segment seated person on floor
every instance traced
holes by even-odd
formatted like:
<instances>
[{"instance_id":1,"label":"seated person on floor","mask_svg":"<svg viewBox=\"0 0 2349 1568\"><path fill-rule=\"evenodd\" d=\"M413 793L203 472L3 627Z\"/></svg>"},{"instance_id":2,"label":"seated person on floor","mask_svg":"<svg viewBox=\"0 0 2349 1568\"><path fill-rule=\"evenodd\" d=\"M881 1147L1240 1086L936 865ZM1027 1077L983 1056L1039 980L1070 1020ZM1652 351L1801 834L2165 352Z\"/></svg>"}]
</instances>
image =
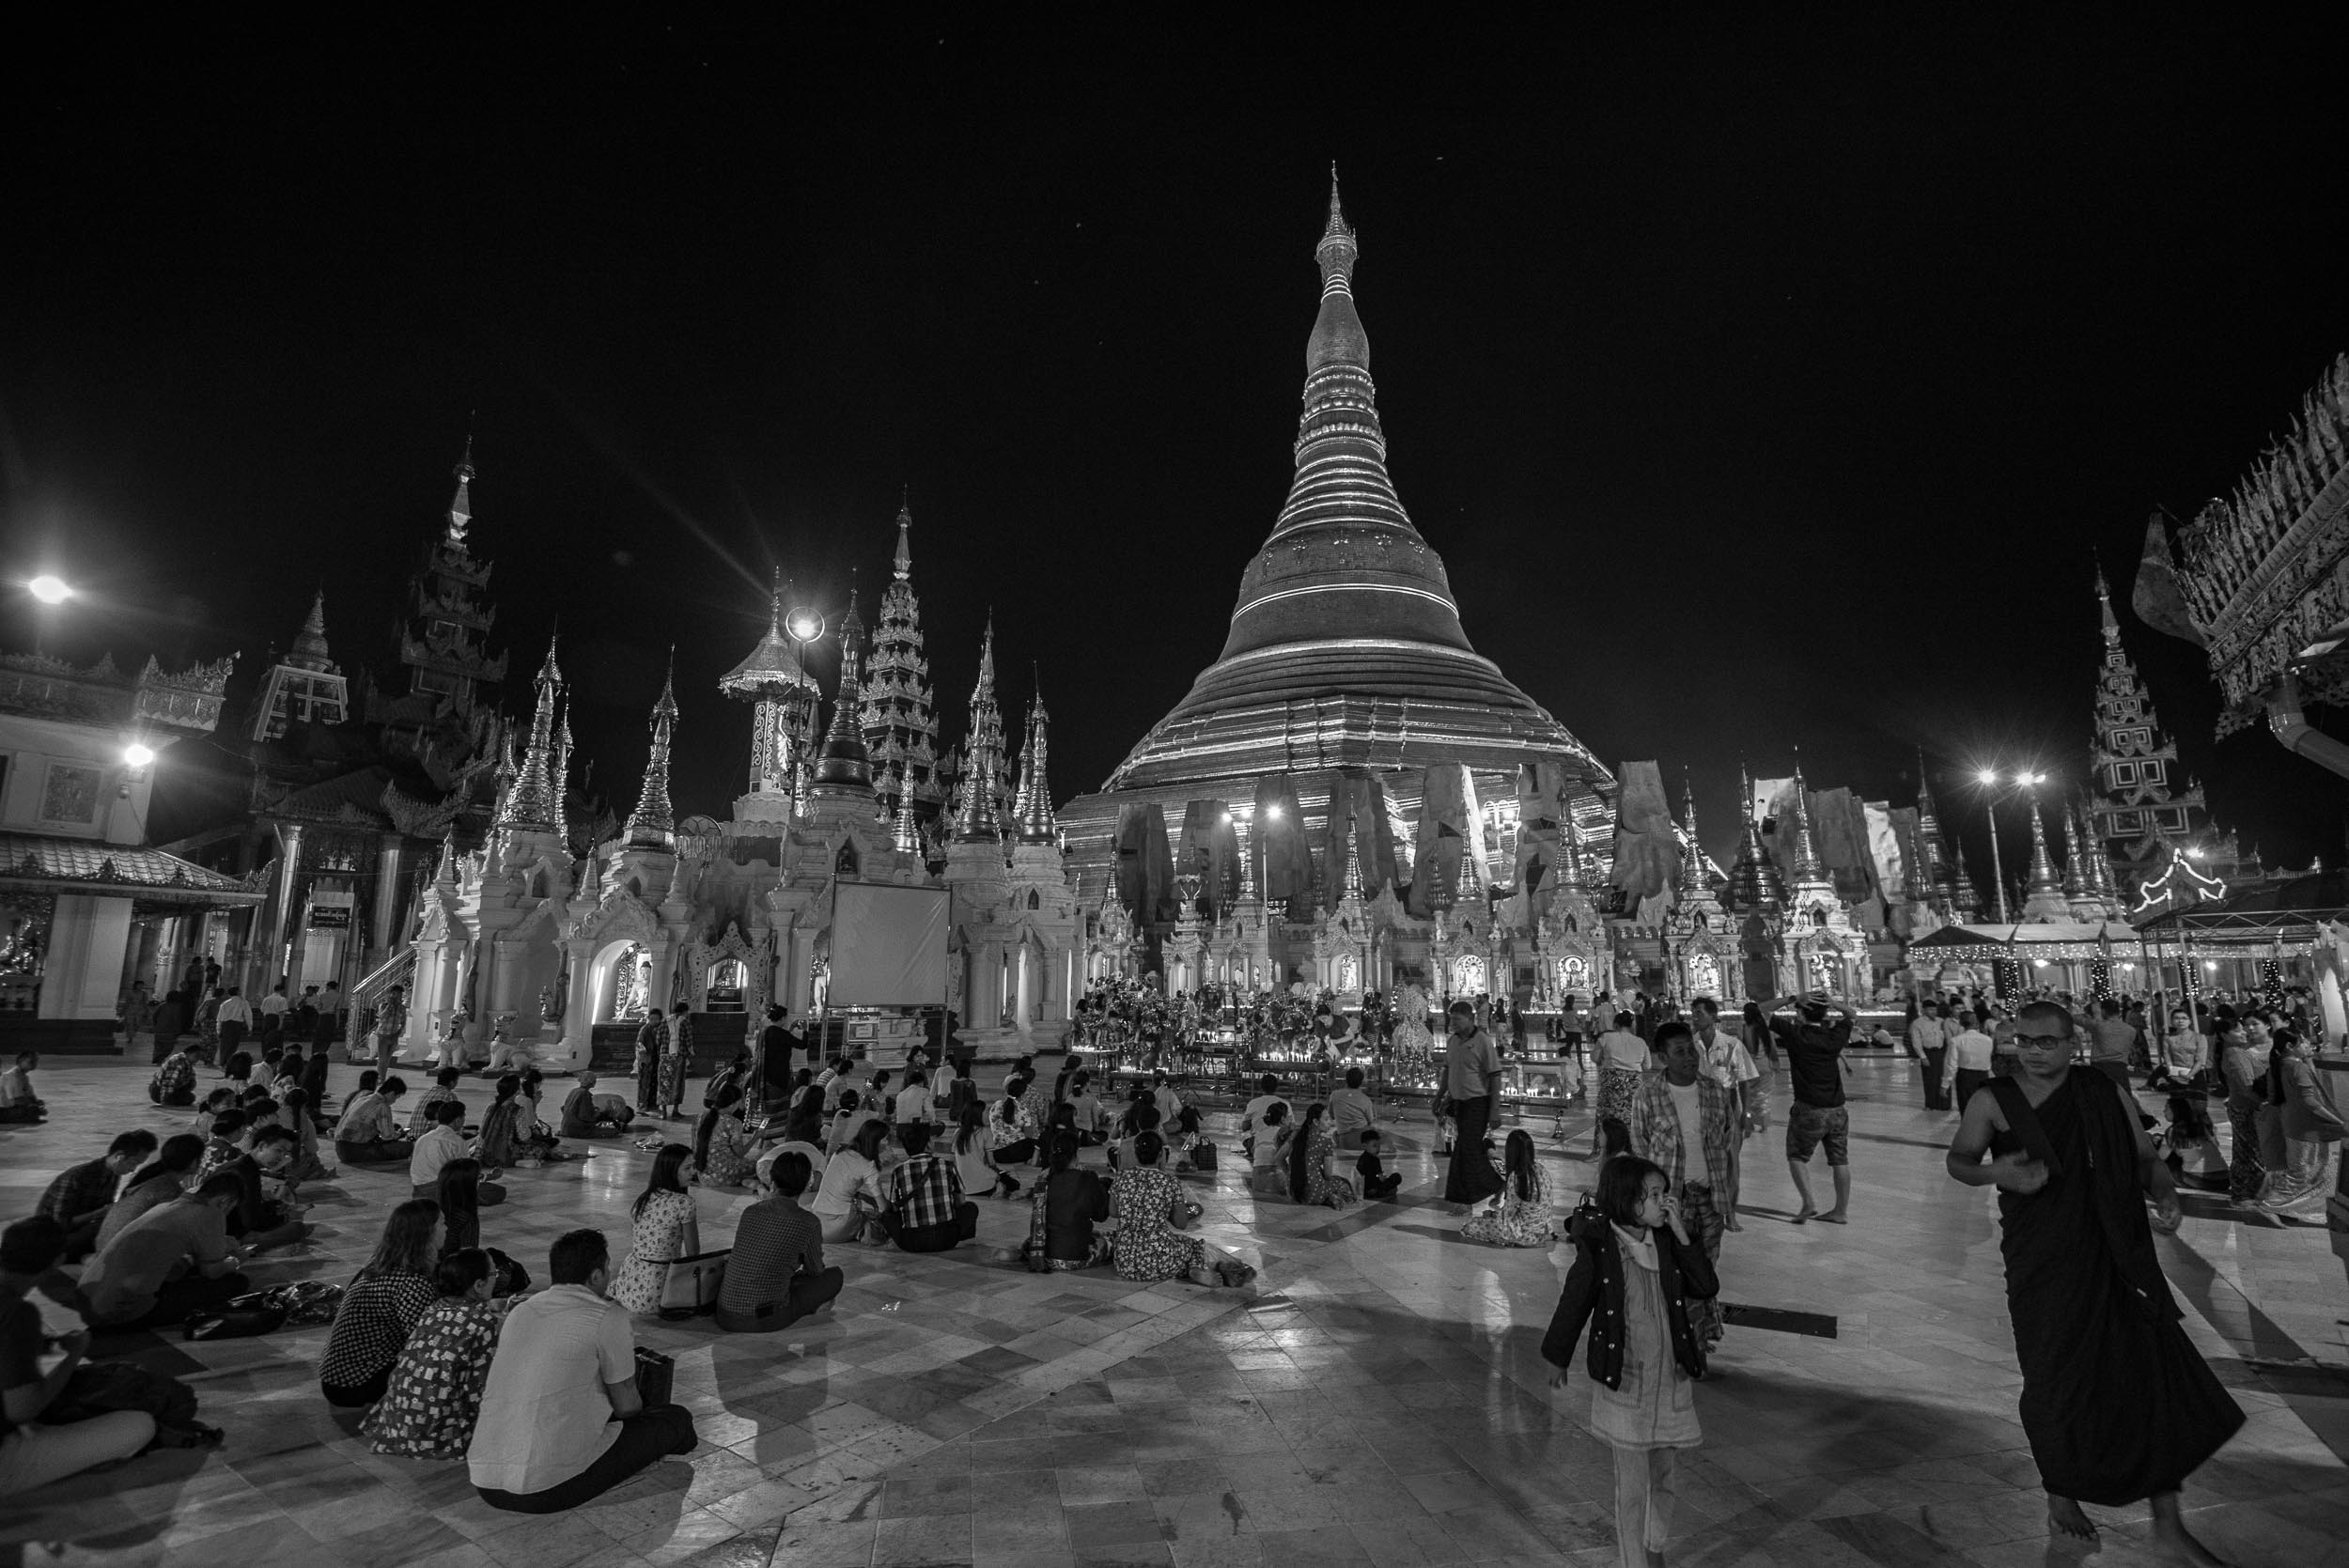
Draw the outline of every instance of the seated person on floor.
<instances>
[{"instance_id":1,"label":"seated person on floor","mask_svg":"<svg viewBox=\"0 0 2349 1568\"><path fill-rule=\"evenodd\" d=\"M371 1070L362 1074L360 1092L351 1096L334 1132L337 1159L346 1164L379 1164L408 1160L411 1153L410 1143L396 1124L394 1107L406 1091L405 1081L396 1076L383 1079L380 1088L369 1081L377 1075Z\"/></svg>"},{"instance_id":2,"label":"seated person on floor","mask_svg":"<svg viewBox=\"0 0 2349 1568\"><path fill-rule=\"evenodd\" d=\"M840 1108L832 1119L826 1141L827 1153L835 1153L854 1141L863 1126L868 1124L884 1125L882 1118L865 1105L863 1095L852 1088L842 1094Z\"/></svg>"},{"instance_id":3,"label":"seated person on floor","mask_svg":"<svg viewBox=\"0 0 2349 1568\"><path fill-rule=\"evenodd\" d=\"M439 1172L451 1160L468 1157L469 1146L462 1134L463 1107L459 1101L442 1101L434 1105L431 1127L412 1142L409 1174L414 1197L430 1198L437 1196ZM506 1193L490 1179L500 1172L493 1170L485 1172L479 1202L486 1206L502 1202Z\"/></svg>"},{"instance_id":4,"label":"seated person on floor","mask_svg":"<svg viewBox=\"0 0 2349 1568\"><path fill-rule=\"evenodd\" d=\"M150 1083L150 1099L155 1103L168 1107L186 1107L194 1105L196 1081L194 1063L186 1044L177 1045L158 1066Z\"/></svg>"},{"instance_id":5,"label":"seated person on floor","mask_svg":"<svg viewBox=\"0 0 2349 1568\"><path fill-rule=\"evenodd\" d=\"M1006 1199L1018 1192L1019 1182L998 1167L984 1123L984 1110L975 1099L966 1099L958 1115L958 1123L951 1137L950 1149L965 1194L989 1193Z\"/></svg>"},{"instance_id":6,"label":"seated person on floor","mask_svg":"<svg viewBox=\"0 0 2349 1568\"><path fill-rule=\"evenodd\" d=\"M83 1316L96 1329L128 1329L166 1326L211 1309L251 1288L240 1268L247 1250L230 1242L226 1228L228 1215L246 1195L239 1173L223 1170L203 1180L195 1189L159 1205L124 1227L91 1257L77 1286Z\"/></svg>"},{"instance_id":7,"label":"seated person on floor","mask_svg":"<svg viewBox=\"0 0 2349 1568\"><path fill-rule=\"evenodd\" d=\"M1249 1148L1252 1163L1251 1188L1285 1197L1287 1189L1287 1173L1283 1163L1286 1152L1285 1124L1289 1110L1287 1102L1276 1099L1266 1106L1256 1119L1256 1135Z\"/></svg>"},{"instance_id":8,"label":"seated person on floor","mask_svg":"<svg viewBox=\"0 0 2349 1568\"><path fill-rule=\"evenodd\" d=\"M428 1199L412 1198L392 1208L372 1256L347 1286L319 1360L319 1389L329 1405L347 1408L370 1406L384 1396L394 1369L418 1320L438 1296L436 1267L444 1234L439 1204Z\"/></svg>"},{"instance_id":9,"label":"seated person on floor","mask_svg":"<svg viewBox=\"0 0 2349 1568\"><path fill-rule=\"evenodd\" d=\"M1078 1167L1079 1141L1074 1134L1065 1130L1055 1134L1050 1146L1050 1168L1033 1199L1030 1234L1018 1250L1019 1260L1032 1272L1074 1271L1112 1262L1112 1239L1106 1232L1097 1232L1095 1226L1113 1216L1110 1187L1094 1172Z\"/></svg>"},{"instance_id":10,"label":"seated person on floor","mask_svg":"<svg viewBox=\"0 0 2349 1568\"><path fill-rule=\"evenodd\" d=\"M39 1217L56 1221L64 1233L64 1255L67 1262L79 1262L96 1249L98 1233L116 1200L121 1178L136 1170L158 1149L158 1141L152 1131L134 1129L116 1136L103 1157L68 1168L48 1185L36 1210Z\"/></svg>"},{"instance_id":11,"label":"seated person on floor","mask_svg":"<svg viewBox=\"0 0 2349 1568\"><path fill-rule=\"evenodd\" d=\"M1071 1078L1068 1104L1072 1110L1072 1118L1081 1147L1100 1146L1107 1139L1108 1116L1100 1099L1090 1088L1090 1073L1080 1071Z\"/></svg>"},{"instance_id":12,"label":"seated person on floor","mask_svg":"<svg viewBox=\"0 0 2349 1568\"><path fill-rule=\"evenodd\" d=\"M13 1498L52 1482L143 1452L158 1434L155 1418L142 1410L117 1410L52 1426L42 1422L82 1363L89 1345L87 1330L74 1330L54 1341L63 1358L44 1374L39 1362L51 1344L38 1310L26 1297L64 1257L64 1230L52 1219L38 1217L17 1221L0 1232L0 1498Z\"/></svg>"},{"instance_id":13,"label":"seated person on floor","mask_svg":"<svg viewBox=\"0 0 2349 1568\"><path fill-rule=\"evenodd\" d=\"M624 1134L635 1119L635 1110L616 1095L596 1094L599 1079L595 1072L582 1071L572 1091L564 1100L560 1112L560 1136L575 1138L599 1138L614 1137Z\"/></svg>"},{"instance_id":14,"label":"seated person on floor","mask_svg":"<svg viewBox=\"0 0 2349 1568\"><path fill-rule=\"evenodd\" d=\"M272 1191L291 1165L298 1143L293 1134L274 1122L240 1130L237 1156L220 1168L238 1176L242 1190L240 1203L226 1219L227 1234L241 1240L248 1252L301 1241L309 1234L311 1227L300 1218L306 1206L298 1201Z\"/></svg>"},{"instance_id":15,"label":"seated person on floor","mask_svg":"<svg viewBox=\"0 0 2349 1568\"><path fill-rule=\"evenodd\" d=\"M824 1264L822 1225L799 1202L811 1181L812 1168L806 1155L794 1150L780 1151L767 1165L769 1192L741 1212L714 1315L720 1327L730 1332L766 1332L785 1327L834 1300L845 1282L843 1269Z\"/></svg>"},{"instance_id":16,"label":"seated person on floor","mask_svg":"<svg viewBox=\"0 0 2349 1568\"><path fill-rule=\"evenodd\" d=\"M1269 1106L1282 1105L1285 1115L1286 1103L1278 1093L1279 1079L1274 1074L1264 1074L1259 1080L1260 1093L1244 1107L1239 1126L1242 1135L1242 1149L1253 1165L1262 1168L1264 1162L1256 1157L1257 1132L1266 1125L1266 1115Z\"/></svg>"},{"instance_id":17,"label":"seated person on floor","mask_svg":"<svg viewBox=\"0 0 2349 1568\"><path fill-rule=\"evenodd\" d=\"M1381 1156L1382 1137L1375 1127L1363 1129L1360 1136L1361 1155L1355 1165L1363 1199L1367 1201L1392 1201L1396 1197L1402 1179L1401 1172L1389 1173L1385 1172Z\"/></svg>"},{"instance_id":18,"label":"seated person on floor","mask_svg":"<svg viewBox=\"0 0 2349 1568\"><path fill-rule=\"evenodd\" d=\"M12 1065L0 1073L0 1123L37 1123L46 1119L45 1105L34 1092L29 1075L39 1067L39 1052L27 1050L18 1053Z\"/></svg>"},{"instance_id":19,"label":"seated person on floor","mask_svg":"<svg viewBox=\"0 0 2349 1568\"><path fill-rule=\"evenodd\" d=\"M498 1273L490 1253L476 1247L444 1251L434 1271L437 1298L427 1307L409 1332L381 1398L369 1411L360 1426L377 1453L426 1459L462 1460L472 1437L500 1329L513 1300L497 1296Z\"/></svg>"},{"instance_id":20,"label":"seated person on floor","mask_svg":"<svg viewBox=\"0 0 2349 1568\"><path fill-rule=\"evenodd\" d=\"M152 1159L134 1173L108 1210L98 1231L93 1250L103 1249L121 1229L151 1209L182 1196L199 1166L207 1141L186 1132L165 1139Z\"/></svg>"},{"instance_id":21,"label":"seated person on floor","mask_svg":"<svg viewBox=\"0 0 2349 1568\"><path fill-rule=\"evenodd\" d=\"M470 1479L484 1502L502 1510L546 1514L575 1508L614 1487L662 1457L691 1453L698 1442L690 1413L676 1404L646 1407L637 1391L634 1335L628 1312L606 1297L610 1281L608 1247L600 1233L582 1229L558 1237L549 1252L550 1288L517 1303L502 1326L467 1454Z\"/></svg>"},{"instance_id":22,"label":"seated person on floor","mask_svg":"<svg viewBox=\"0 0 2349 1568\"><path fill-rule=\"evenodd\" d=\"M1113 1170L1129 1168L1134 1160L1134 1149L1140 1135L1144 1132L1160 1132L1162 1140L1161 1114L1155 1099L1142 1098L1134 1102L1125 1116L1122 1139L1109 1150L1109 1165Z\"/></svg>"},{"instance_id":23,"label":"seated person on floor","mask_svg":"<svg viewBox=\"0 0 2349 1568\"><path fill-rule=\"evenodd\" d=\"M825 1241L837 1244L862 1239L869 1226L876 1226L885 1203L881 1183L880 1161L887 1130L878 1120L864 1124L848 1145L833 1152L826 1161L819 1191L809 1207L822 1225Z\"/></svg>"},{"instance_id":24,"label":"seated person on floor","mask_svg":"<svg viewBox=\"0 0 2349 1568\"><path fill-rule=\"evenodd\" d=\"M965 1198L954 1162L929 1153L930 1128L924 1123L904 1128L900 1138L909 1157L887 1176L886 1205L880 1218L881 1227L901 1250L912 1252L942 1251L976 1235L978 1212L976 1203Z\"/></svg>"},{"instance_id":25,"label":"seated person on floor","mask_svg":"<svg viewBox=\"0 0 2349 1568\"><path fill-rule=\"evenodd\" d=\"M428 1127L432 1120L431 1108L438 1104L459 1100L456 1087L462 1081L462 1070L453 1066L445 1066L436 1070L434 1082L412 1107L408 1129L412 1137L419 1135Z\"/></svg>"},{"instance_id":26,"label":"seated person on floor","mask_svg":"<svg viewBox=\"0 0 2349 1568\"><path fill-rule=\"evenodd\" d=\"M1343 1087L1331 1094L1328 1102L1332 1133L1338 1148L1352 1151L1362 1147L1362 1134L1377 1122L1376 1105L1362 1088L1364 1074L1360 1066L1346 1068Z\"/></svg>"}]
</instances>

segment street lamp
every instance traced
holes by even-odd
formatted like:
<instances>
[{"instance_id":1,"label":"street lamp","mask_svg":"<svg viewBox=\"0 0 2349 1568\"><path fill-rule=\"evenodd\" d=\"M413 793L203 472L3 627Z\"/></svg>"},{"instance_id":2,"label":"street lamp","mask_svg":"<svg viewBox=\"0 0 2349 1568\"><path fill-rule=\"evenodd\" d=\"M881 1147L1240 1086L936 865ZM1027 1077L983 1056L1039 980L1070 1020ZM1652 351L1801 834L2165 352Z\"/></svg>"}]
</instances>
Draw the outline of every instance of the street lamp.
<instances>
[{"instance_id":1,"label":"street lamp","mask_svg":"<svg viewBox=\"0 0 2349 1568\"><path fill-rule=\"evenodd\" d=\"M75 596L75 589L54 575L43 574L32 579L25 584L32 597L44 605L55 606Z\"/></svg>"},{"instance_id":2,"label":"street lamp","mask_svg":"<svg viewBox=\"0 0 2349 1568\"><path fill-rule=\"evenodd\" d=\"M801 792L801 778L809 767L808 753L814 749L814 723L817 698L812 685L796 688L794 751L791 779L795 815ZM802 676L807 676L807 646L820 638L825 630L825 617L813 609L803 606L792 608L784 618L784 630L794 643L797 661Z\"/></svg>"},{"instance_id":3,"label":"street lamp","mask_svg":"<svg viewBox=\"0 0 2349 1568\"><path fill-rule=\"evenodd\" d=\"M1983 787L1986 796L1985 808L1988 822L1999 924L2009 924L2007 887L2003 877L1995 814L1997 797L1990 793L2004 780L1995 768L1983 768L1976 773L1976 782ZM2012 784L2028 794L2039 784L2046 782L2047 775L2034 771L2018 771L2012 776ZM2035 815L2035 794L2031 798L2031 808Z\"/></svg>"}]
</instances>

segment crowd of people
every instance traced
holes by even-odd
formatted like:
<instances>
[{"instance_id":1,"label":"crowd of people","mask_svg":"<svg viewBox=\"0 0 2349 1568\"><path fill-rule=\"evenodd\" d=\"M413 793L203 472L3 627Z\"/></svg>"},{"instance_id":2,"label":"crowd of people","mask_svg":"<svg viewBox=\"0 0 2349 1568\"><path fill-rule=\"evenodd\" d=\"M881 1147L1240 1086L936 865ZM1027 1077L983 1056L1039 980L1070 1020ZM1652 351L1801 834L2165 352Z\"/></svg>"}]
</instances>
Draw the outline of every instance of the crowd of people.
<instances>
[{"instance_id":1,"label":"crowd of people","mask_svg":"<svg viewBox=\"0 0 2349 1568\"><path fill-rule=\"evenodd\" d=\"M0 1496L159 1445L217 1442L184 1387L88 1358L93 1340L178 1325L197 1337L267 1331L285 1317L245 1272L255 1258L306 1238L304 1186L366 1168L408 1168L368 1262L333 1296L319 1393L381 1453L462 1462L490 1507L543 1514L575 1506L697 1440L691 1416L661 1392L661 1358L636 1346L634 1321L706 1312L720 1333L770 1333L833 1308L854 1269L842 1248L938 1253L976 1247L982 1201L1028 1205L1018 1239L981 1261L1041 1273L1099 1269L1128 1281L1236 1288L1254 1271L1199 1232L1219 1157L1201 1107L1168 1069L1123 1074L1072 1048L1049 1081L1024 1058L988 1094L966 1061L918 1048L898 1069L841 1058L789 1068L804 1043L770 1009L764 1075L746 1052L708 1079L698 1116L685 1115L690 1014L646 1020L633 1105L583 1071L550 1116L538 1070L491 1071L487 1103L468 1109L466 1063L438 1054L414 1099L385 1051L330 1114L323 1051L287 1026L160 1051L150 1097L192 1113L185 1132L126 1131L51 1181L35 1213L0 1234ZM2321 1205L2343 1123L2312 1064L2305 1017L2254 1001L2178 1007L2032 997L2015 1007L1969 992L1917 999L1906 1029L1927 1110L1960 1118L1947 1160L1954 1180L1999 1188L2029 1432L2059 1533L2090 1529L2078 1504L2152 1499L2156 1535L2196 1561L2176 1501L2185 1478L2242 1420L2185 1340L2145 1237L2176 1222L2181 1184L2287 1216ZM1675 1453L1702 1440L1693 1392L1730 1324L1720 1303L1723 1237L1739 1230L1740 1174L1781 1063L1793 1223L1847 1224L1852 1193L1843 1056L1861 1026L1852 1009L1816 994L1753 1001L1733 1021L1709 999L1572 1010L1544 1032L1589 1074L1593 1179L1563 1228L1575 1255L1543 1350L1563 1383L1586 1330L1592 1428L1616 1450L1617 1528L1629 1562L1670 1538ZM1434 1125L1464 1240L1502 1249L1554 1246L1563 1197L1530 1130L1498 1126L1507 1049L1525 1045L1522 1017L1463 999L1445 1007ZM1397 1200L1404 1176L1386 1163L1407 1134L1383 1119L1359 1065L1335 1078L1262 1076L1236 1117L1246 1188L1256 1199L1330 1208ZM621 1252L594 1229L564 1234L545 1258L546 1284L482 1236L509 1172L561 1159L565 1140L620 1138L647 1120L685 1125L655 1144ZM1391 1042L1399 1026L1382 1014L1334 1021L1324 999L1298 998L1306 1032ZM2163 1376L2117 1397L2127 1421L2083 1435L2078 1400L2150 1364ZM701 1194L747 1192L729 1249L703 1250ZM86 1327L51 1341L27 1298L38 1291L70 1306ZM23 1060L0 1090L39 1111ZM1832 1199L1821 1207L1812 1163L1824 1154ZM2139 1106L2139 1091L2166 1098L2166 1126ZM198 1103L197 1065L221 1075ZM2226 1147L2206 1105L2224 1102Z\"/></svg>"}]
</instances>

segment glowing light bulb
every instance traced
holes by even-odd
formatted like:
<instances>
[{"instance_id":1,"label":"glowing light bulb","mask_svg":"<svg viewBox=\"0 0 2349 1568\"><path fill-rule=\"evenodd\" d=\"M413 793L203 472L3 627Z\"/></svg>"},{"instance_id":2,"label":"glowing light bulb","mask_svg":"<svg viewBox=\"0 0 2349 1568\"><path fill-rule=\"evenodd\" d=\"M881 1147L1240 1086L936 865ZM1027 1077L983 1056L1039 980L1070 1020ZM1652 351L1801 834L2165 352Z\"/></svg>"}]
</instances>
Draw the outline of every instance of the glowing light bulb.
<instances>
[{"instance_id":1,"label":"glowing light bulb","mask_svg":"<svg viewBox=\"0 0 2349 1568\"><path fill-rule=\"evenodd\" d=\"M134 768L145 768L154 762L156 754L151 748L142 743L134 742L125 748L122 757L126 764Z\"/></svg>"},{"instance_id":2,"label":"glowing light bulb","mask_svg":"<svg viewBox=\"0 0 2349 1568\"><path fill-rule=\"evenodd\" d=\"M1978 782L1985 785L1995 785L1999 781L1999 774L1993 769L1983 769L1977 774Z\"/></svg>"},{"instance_id":3,"label":"glowing light bulb","mask_svg":"<svg viewBox=\"0 0 2349 1568\"><path fill-rule=\"evenodd\" d=\"M32 579L27 584L28 591L41 603L52 605L60 604L74 595L74 590L60 579L53 575L44 574Z\"/></svg>"}]
</instances>

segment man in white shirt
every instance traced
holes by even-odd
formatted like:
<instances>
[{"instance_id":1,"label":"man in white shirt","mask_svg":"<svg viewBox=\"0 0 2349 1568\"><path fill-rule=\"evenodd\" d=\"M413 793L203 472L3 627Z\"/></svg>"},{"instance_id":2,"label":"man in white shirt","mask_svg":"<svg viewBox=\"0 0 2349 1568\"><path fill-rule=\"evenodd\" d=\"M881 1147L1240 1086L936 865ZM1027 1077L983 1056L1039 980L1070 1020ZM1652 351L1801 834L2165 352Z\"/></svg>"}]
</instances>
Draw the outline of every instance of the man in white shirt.
<instances>
[{"instance_id":1,"label":"man in white shirt","mask_svg":"<svg viewBox=\"0 0 2349 1568\"><path fill-rule=\"evenodd\" d=\"M220 1042L219 1062L225 1065L230 1056L241 1050L253 1023L252 1006L241 995L240 987L230 986L217 1012L216 1020Z\"/></svg>"},{"instance_id":2,"label":"man in white shirt","mask_svg":"<svg viewBox=\"0 0 2349 1568\"><path fill-rule=\"evenodd\" d=\"M1995 1051L1994 1038L1978 1031L1974 1015L1968 1012L1958 1015L1959 1031L1950 1044L1945 1060L1945 1085L1955 1083L1954 1106L1961 1113L1975 1091L1991 1077ZM1945 1106L1953 1103L1945 1098Z\"/></svg>"},{"instance_id":3,"label":"man in white shirt","mask_svg":"<svg viewBox=\"0 0 2349 1568\"><path fill-rule=\"evenodd\" d=\"M608 1248L600 1233L582 1229L558 1237L549 1252L550 1289L518 1302L502 1326L467 1456L471 1480L484 1503L508 1511L545 1514L568 1511L601 1495L661 1458L692 1452L698 1440L690 1413L678 1405L645 1405L637 1389L634 1341L628 1312L608 1299Z\"/></svg>"},{"instance_id":4,"label":"man in white shirt","mask_svg":"<svg viewBox=\"0 0 2349 1568\"><path fill-rule=\"evenodd\" d=\"M428 1109L433 1125L414 1140L410 1161L410 1175L414 1197L437 1199L440 1172L450 1160L466 1157L466 1143L459 1128L463 1113L460 1102L449 1100L436 1103Z\"/></svg>"},{"instance_id":5,"label":"man in white shirt","mask_svg":"<svg viewBox=\"0 0 2349 1568\"><path fill-rule=\"evenodd\" d=\"M1952 1030L1941 1015L1943 1010L1937 1003L1920 1003L1919 1017L1907 1025L1907 1052L1922 1066L1924 1107L1931 1111L1951 1109L1945 1084L1945 1060Z\"/></svg>"},{"instance_id":6,"label":"man in white shirt","mask_svg":"<svg viewBox=\"0 0 2349 1568\"><path fill-rule=\"evenodd\" d=\"M281 1017L287 1013L290 1006L286 981L281 981L257 1004L259 1014Z\"/></svg>"},{"instance_id":7,"label":"man in white shirt","mask_svg":"<svg viewBox=\"0 0 2349 1568\"><path fill-rule=\"evenodd\" d=\"M1719 1003L1710 997L1699 997L1690 1006L1703 1072L1728 1092L1732 1132L1730 1165L1720 1195L1726 1231L1741 1231L1737 1209L1742 1160L1742 1141L1767 1127L1766 1085L1748 1047L1737 1035L1720 1027Z\"/></svg>"}]
</instances>

